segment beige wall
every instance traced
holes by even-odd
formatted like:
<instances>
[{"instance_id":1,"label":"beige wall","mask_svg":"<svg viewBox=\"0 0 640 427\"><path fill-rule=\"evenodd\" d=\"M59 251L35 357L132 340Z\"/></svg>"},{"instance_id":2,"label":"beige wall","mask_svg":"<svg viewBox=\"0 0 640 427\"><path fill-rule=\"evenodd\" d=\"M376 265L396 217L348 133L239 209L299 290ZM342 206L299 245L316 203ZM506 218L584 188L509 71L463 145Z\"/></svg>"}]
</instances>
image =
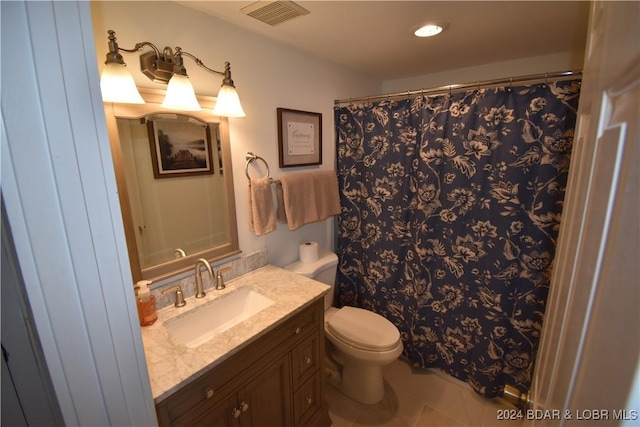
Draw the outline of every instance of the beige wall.
<instances>
[{"instance_id":1,"label":"beige wall","mask_svg":"<svg viewBox=\"0 0 640 427\"><path fill-rule=\"evenodd\" d=\"M581 70L584 59L584 51L578 52L567 52L542 56L531 57L497 63L485 64L472 67L416 76L408 78L385 81L383 85L383 93L389 93L425 89L447 85L472 83L480 81L564 71Z\"/></svg>"},{"instance_id":2,"label":"beige wall","mask_svg":"<svg viewBox=\"0 0 640 427\"><path fill-rule=\"evenodd\" d=\"M246 254L267 247L270 263L282 266L298 258L298 244L308 240L318 241L323 248L331 249L333 237L333 220L307 225L291 233L285 225L279 224L277 231L257 238L248 228L248 196L247 181L244 171L246 153L250 151L266 159L270 166L272 176L317 169L318 167L295 168L284 171L278 168L277 128L276 108L281 107L323 113L323 163L320 169L333 169L335 164L335 146L333 126L333 101L343 96L361 96L382 91L381 82L349 71L246 31L220 20L171 2L139 2L109 1L91 3L98 65L101 71L107 49L107 30L114 30L121 48L131 48L139 41L150 41L160 48L178 46L200 58L210 68L223 71L225 60L231 63L232 75L241 98L247 118L229 119L240 249ZM197 67L191 59L185 58L185 65L197 94L216 96L222 79ZM145 77L138 69L138 55L125 53L124 57L139 87L162 88Z\"/></svg>"}]
</instances>

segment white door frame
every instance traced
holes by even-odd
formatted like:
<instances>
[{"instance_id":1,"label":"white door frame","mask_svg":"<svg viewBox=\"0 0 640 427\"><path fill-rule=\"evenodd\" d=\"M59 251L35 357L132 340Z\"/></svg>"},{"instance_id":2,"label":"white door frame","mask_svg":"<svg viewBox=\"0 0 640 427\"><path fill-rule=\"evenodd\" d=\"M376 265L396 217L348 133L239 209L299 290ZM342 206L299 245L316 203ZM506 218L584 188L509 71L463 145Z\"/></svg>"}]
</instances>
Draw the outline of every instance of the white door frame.
<instances>
[{"instance_id":1,"label":"white door frame","mask_svg":"<svg viewBox=\"0 0 640 427\"><path fill-rule=\"evenodd\" d=\"M565 205L549 299L532 388L533 409L550 410L551 419L542 419L543 411L529 418L536 425L570 425L593 421L598 425L637 425L640 418L638 395L638 362L640 354L640 233L639 229L640 207L640 58L639 39L640 3L599 1L592 4L588 43L579 108L578 134L575 139ZM603 417L598 421L588 417Z\"/></svg>"},{"instance_id":2,"label":"white door frame","mask_svg":"<svg viewBox=\"0 0 640 427\"><path fill-rule=\"evenodd\" d=\"M89 1L2 1L1 6L2 53L1 146L2 194L28 299L60 409L66 425L153 425L157 423L137 317L118 198L100 90Z\"/></svg>"}]
</instances>

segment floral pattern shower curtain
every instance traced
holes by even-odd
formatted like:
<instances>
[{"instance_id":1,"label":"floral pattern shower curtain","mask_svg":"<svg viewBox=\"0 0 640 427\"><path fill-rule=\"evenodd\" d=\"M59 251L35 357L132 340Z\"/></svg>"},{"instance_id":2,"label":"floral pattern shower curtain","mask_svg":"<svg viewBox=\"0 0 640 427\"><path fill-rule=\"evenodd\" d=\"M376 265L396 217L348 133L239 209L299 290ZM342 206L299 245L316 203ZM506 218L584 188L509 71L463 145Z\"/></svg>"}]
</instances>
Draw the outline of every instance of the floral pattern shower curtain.
<instances>
[{"instance_id":1,"label":"floral pattern shower curtain","mask_svg":"<svg viewBox=\"0 0 640 427\"><path fill-rule=\"evenodd\" d=\"M336 107L337 148L342 212L338 224L338 265L337 292L339 304L363 307L383 315L399 328L409 360L417 367L436 367L470 384L475 391L486 397L498 396L507 383L526 391L529 387L542 324L561 216L574 131L580 84L576 80L537 85L483 89L461 93Z\"/></svg>"}]
</instances>

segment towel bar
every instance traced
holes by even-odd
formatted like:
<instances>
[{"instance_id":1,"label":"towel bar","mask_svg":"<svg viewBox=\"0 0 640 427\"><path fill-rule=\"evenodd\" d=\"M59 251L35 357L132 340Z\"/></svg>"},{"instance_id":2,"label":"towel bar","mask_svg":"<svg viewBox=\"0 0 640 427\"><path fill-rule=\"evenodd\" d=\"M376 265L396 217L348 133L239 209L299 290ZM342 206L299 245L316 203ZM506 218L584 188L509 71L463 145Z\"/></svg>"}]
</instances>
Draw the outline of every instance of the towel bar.
<instances>
[{"instance_id":1,"label":"towel bar","mask_svg":"<svg viewBox=\"0 0 640 427\"><path fill-rule=\"evenodd\" d=\"M266 177L270 177L270 170L269 166L265 159L252 153L253 152L247 152L246 156L245 173L246 177L250 182L251 178L248 172L248 168L251 162L257 160L261 160L265 165L267 170L266 175ZM270 183L274 183L279 181L270 178Z\"/></svg>"}]
</instances>

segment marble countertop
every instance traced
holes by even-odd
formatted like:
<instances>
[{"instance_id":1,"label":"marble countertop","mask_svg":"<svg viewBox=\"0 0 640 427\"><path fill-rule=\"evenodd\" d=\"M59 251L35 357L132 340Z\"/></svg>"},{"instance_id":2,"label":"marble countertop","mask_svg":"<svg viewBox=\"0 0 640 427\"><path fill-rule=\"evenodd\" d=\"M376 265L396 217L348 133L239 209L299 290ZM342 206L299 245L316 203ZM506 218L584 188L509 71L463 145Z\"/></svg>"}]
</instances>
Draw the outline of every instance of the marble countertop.
<instances>
[{"instance_id":1,"label":"marble countertop","mask_svg":"<svg viewBox=\"0 0 640 427\"><path fill-rule=\"evenodd\" d=\"M224 291L205 287L206 295L203 299L186 298L187 305L181 308L170 306L158 311L158 319L153 325L141 328L144 347L154 402L158 403L182 387L203 375L210 369L227 359L266 332L271 330L328 292L330 287L319 282L271 265L266 265L227 282ZM172 339L163 323L208 302L247 286L276 302L250 318L219 334L209 341L195 348L190 348Z\"/></svg>"}]
</instances>

